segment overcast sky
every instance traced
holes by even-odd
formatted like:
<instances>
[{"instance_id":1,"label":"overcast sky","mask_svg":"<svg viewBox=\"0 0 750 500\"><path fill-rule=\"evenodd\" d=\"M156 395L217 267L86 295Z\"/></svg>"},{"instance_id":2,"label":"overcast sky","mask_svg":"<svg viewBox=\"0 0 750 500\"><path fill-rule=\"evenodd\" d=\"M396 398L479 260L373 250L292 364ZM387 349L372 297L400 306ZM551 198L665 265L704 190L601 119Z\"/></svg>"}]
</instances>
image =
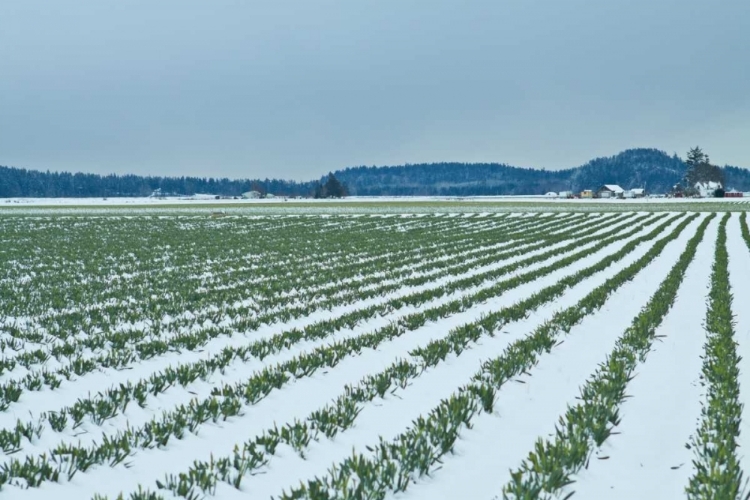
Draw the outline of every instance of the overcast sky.
<instances>
[{"instance_id":1,"label":"overcast sky","mask_svg":"<svg viewBox=\"0 0 750 500\"><path fill-rule=\"evenodd\" d=\"M150 174L309 179L344 166L397 164L438 161L491 161L549 169L576 166L596 156L609 156L629 147L653 147L684 156L687 149L699 143L715 163L750 167L750 0L524 0L456 1L429 0L143 1L20 1L0 3L0 164L37 169Z\"/></svg>"}]
</instances>

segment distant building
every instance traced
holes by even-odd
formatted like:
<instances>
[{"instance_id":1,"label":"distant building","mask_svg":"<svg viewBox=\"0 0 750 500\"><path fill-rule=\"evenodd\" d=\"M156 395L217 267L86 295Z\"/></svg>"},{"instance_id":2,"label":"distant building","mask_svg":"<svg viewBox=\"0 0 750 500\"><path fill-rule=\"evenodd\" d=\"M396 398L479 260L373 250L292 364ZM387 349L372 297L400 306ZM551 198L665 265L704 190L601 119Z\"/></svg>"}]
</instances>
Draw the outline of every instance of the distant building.
<instances>
[{"instance_id":1,"label":"distant building","mask_svg":"<svg viewBox=\"0 0 750 500\"><path fill-rule=\"evenodd\" d=\"M622 197L625 198L640 198L644 197L646 193L644 188L634 188L633 189L627 190L623 192Z\"/></svg>"},{"instance_id":2,"label":"distant building","mask_svg":"<svg viewBox=\"0 0 750 500\"><path fill-rule=\"evenodd\" d=\"M561 191L558 193L558 197L561 198L572 198L574 197L574 193L571 191Z\"/></svg>"},{"instance_id":3,"label":"distant building","mask_svg":"<svg viewBox=\"0 0 750 500\"><path fill-rule=\"evenodd\" d=\"M558 197L558 193L554 192L547 192L545 195L545 197L551 198L555 198Z\"/></svg>"},{"instance_id":4,"label":"distant building","mask_svg":"<svg viewBox=\"0 0 750 500\"><path fill-rule=\"evenodd\" d=\"M722 188L722 184L720 182L710 181L704 182L696 182L694 186L698 193L700 197L704 198L713 197L716 190Z\"/></svg>"},{"instance_id":5,"label":"distant building","mask_svg":"<svg viewBox=\"0 0 750 500\"><path fill-rule=\"evenodd\" d=\"M596 195L599 198L610 198L623 197L624 189L618 185L608 184L604 185L597 190Z\"/></svg>"},{"instance_id":6,"label":"distant building","mask_svg":"<svg viewBox=\"0 0 750 500\"><path fill-rule=\"evenodd\" d=\"M580 197L583 198L593 198L594 193L593 192L592 190L583 190L582 192L581 190Z\"/></svg>"},{"instance_id":7,"label":"distant building","mask_svg":"<svg viewBox=\"0 0 750 500\"><path fill-rule=\"evenodd\" d=\"M261 197L261 193L253 190L242 194L242 198L245 199L256 199Z\"/></svg>"},{"instance_id":8,"label":"distant building","mask_svg":"<svg viewBox=\"0 0 750 500\"><path fill-rule=\"evenodd\" d=\"M724 197L729 198L743 198L743 192L737 191L733 189L730 190L725 192Z\"/></svg>"}]
</instances>

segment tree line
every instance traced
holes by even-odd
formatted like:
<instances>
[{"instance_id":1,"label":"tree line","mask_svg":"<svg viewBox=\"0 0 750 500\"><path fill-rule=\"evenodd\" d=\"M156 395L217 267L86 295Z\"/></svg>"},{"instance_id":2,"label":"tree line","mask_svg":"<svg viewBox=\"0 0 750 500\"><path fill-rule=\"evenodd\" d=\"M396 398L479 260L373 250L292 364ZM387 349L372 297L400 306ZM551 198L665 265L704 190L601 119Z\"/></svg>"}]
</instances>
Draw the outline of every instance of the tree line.
<instances>
[{"instance_id":1,"label":"tree line","mask_svg":"<svg viewBox=\"0 0 750 500\"><path fill-rule=\"evenodd\" d=\"M273 179L244 179L118 175L106 175L59 172L45 172L6 167L0 167L0 198L17 197L115 197L149 196L157 190L163 195L190 195L198 193L228 196L239 196L248 191L291 197L394 196L415 196L540 195L550 191L579 191L585 189L596 189L604 184L618 184L624 188L643 188L652 193L669 193L678 185L689 192L698 180L721 180L724 187L745 191L750 189L750 171L744 168L714 166L700 148L691 148L686 160L653 148L629 149L613 156L597 158L579 167L557 170L520 168L498 163L431 163L396 166L357 166L335 171L316 180L302 182Z\"/></svg>"},{"instance_id":2,"label":"tree line","mask_svg":"<svg viewBox=\"0 0 750 500\"><path fill-rule=\"evenodd\" d=\"M241 179L194 177L173 177L126 175L105 175L82 173L39 171L0 166L0 198L31 197L132 197L149 196L158 191L161 195L192 195L197 193L227 196L240 196L246 192L254 190L279 196L298 197L329 197L346 195L345 187L341 185L332 173L322 180L301 182L276 179Z\"/></svg>"}]
</instances>

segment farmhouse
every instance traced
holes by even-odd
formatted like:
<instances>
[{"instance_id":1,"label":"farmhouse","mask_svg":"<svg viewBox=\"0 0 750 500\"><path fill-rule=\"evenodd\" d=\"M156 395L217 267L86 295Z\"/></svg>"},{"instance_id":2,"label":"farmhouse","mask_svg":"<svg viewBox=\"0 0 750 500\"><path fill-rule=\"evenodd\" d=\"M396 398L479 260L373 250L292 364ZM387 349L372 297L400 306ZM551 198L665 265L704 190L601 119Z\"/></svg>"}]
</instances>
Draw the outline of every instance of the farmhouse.
<instances>
[{"instance_id":1,"label":"farmhouse","mask_svg":"<svg viewBox=\"0 0 750 500\"><path fill-rule=\"evenodd\" d=\"M593 191L591 190L583 190L582 192L581 190L580 197L583 198L593 198Z\"/></svg>"},{"instance_id":2,"label":"farmhouse","mask_svg":"<svg viewBox=\"0 0 750 500\"><path fill-rule=\"evenodd\" d=\"M737 191L733 189L730 190L725 192L724 197L731 198L742 198L743 196L743 192Z\"/></svg>"},{"instance_id":3,"label":"farmhouse","mask_svg":"<svg viewBox=\"0 0 750 500\"><path fill-rule=\"evenodd\" d=\"M599 188L596 193L596 196L600 198L609 198L622 197L625 190L618 185L608 184Z\"/></svg>"},{"instance_id":4,"label":"farmhouse","mask_svg":"<svg viewBox=\"0 0 750 500\"><path fill-rule=\"evenodd\" d=\"M704 182L696 182L694 186L698 193L700 197L705 198L714 196L714 192L718 189L722 189L722 185L720 182L710 181Z\"/></svg>"},{"instance_id":5,"label":"farmhouse","mask_svg":"<svg viewBox=\"0 0 750 500\"><path fill-rule=\"evenodd\" d=\"M625 190L622 195L623 198L641 198L645 196L645 189L641 188L634 188L629 190Z\"/></svg>"}]
</instances>

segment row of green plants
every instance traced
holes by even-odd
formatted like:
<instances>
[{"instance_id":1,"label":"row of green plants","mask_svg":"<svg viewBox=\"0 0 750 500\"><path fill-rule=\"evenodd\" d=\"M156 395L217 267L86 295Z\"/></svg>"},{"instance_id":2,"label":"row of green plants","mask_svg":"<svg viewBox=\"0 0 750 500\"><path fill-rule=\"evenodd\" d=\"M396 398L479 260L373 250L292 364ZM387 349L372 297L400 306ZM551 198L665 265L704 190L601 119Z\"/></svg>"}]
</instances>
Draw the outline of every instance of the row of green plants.
<instances>
[{"instance_id":1,"label":"row of green plants","mask_svg":"<svg viewBox=\"0 0 750 500\"><path fill-rule=\"evenodd\" d=\"M60 471L68 471L68 475L88 469L91 465L104 463L117 464L126 458L133 449L165 446L171 438L180 438L189 432L194 432L203 422L221 420L240 413L243 405L256 403L273 390L282 386L294 377L304 377L323 367L334 367L343 357L357 354L366 348L376 348L380 343L432 321L451 315L469 306L465 298L442 306L411 315L405 320L369 334L335 343L302 355L282 364L267 368L256 374L245 383L216 389L213 396L203 401L193 400L189 403L164 414L138 429L127 429L110 438L106 436L106 442L89 447L80 447L63 444L51 451L45 463L52 466L59 476ZM518 285L532 281L556 269L561 269L611 243L606 240L588 250L584 250L538 270L523 274L499 284L472 297L475 302L483 301ZM29 475L39 481L54 479L54 475L40 476L38 464L25 468L21 461L13 460L2 467L7 481L20 476L29 482ZM558 294L576 283L580 276L562 281L557 290ZM651 239L663 231L666 226L682 215L677 215L649 233ZM626 252L631 251L636 243L630 243ZM514 309L517 314L524 314L519 308ZM616 258L622 258L622 250ZM612 260L611 256L604 261Z\"/></svg>"},{"instance_id":2,"label":"row of green plants","mask_svg":"<svg viewBox=\"0 0 750 500\"><path fill-rule=\"evenodd\" d=\"M743 474L739 464L738 443L743 406L740 402L739 371L740 356L737 351L732 310L733 302L729 279L726 227L730 215L728 212L722 219L719 228L709 290L705 323L707 338L704 348L701 382L706 391L698 427L687 446L694 452L693 473L686 488L687 498L694 500L747 498L744 494Z\"/></svg>"},{"instance_id":3,"label":"row of green plants","mask_svg":"<svg viewBox=\"0 0 750 500\"><path fill-rule=\"evenodd\" d=\"M220 336L230 337L240 331L253 331L262 324L258 319L250 318L240 323L225 327L210 326L182 334L174 335L166 341L160 339L140 341L139 336L131 335L123 338L119 349L111 349L100 355L86 358L81 356L75 357L66 365L53 371L45 369L27 374L24 378L0 384L0 408L17 401L24 390L40 390L46 386L55 389L64 382L101 368L125 368L140 360L147 359L175 350L194 350L203 346L209 341ZM302 329L296 328L267 340L257 341L242 349L226 348L217 358L230 359L239 358L245 360L250 353L262 359L266 355L304 339L321 338L343 328L352 328L361 322L376 316L388 314L407 305L418 306L426 302L466 288L479 286L522 268L574 249L583 244L597 241L598 247L617 240L620 236L616 235L618 227L599 236L611 235L600 241L598 236L588 237L559 248L489 271L405 296L392 299L386 302L350 312L333 319L316 322ZM528 248L520 248L497 255L502 259L525 254ZM49 356L43 351L36 358L43 362ZM644 222L626 234L632 234L643 227ZM268 350L269 345L276 345L275 349ZM7 359L5 363L13 363L14 359ZM559 236L563 240L569 236ZM202 368L196 373L204 373ZM649 216L642 217L648 220Z\"/></svg>"},{"instance_id":4,"label":"row of green plants","mask_svg":"<svg viewBox=\"0 0 750 500\"><path fill-rule=\"evenodd\" d=\"M304 458L305 449L312 440L330 439L352 427L365 404L388 393L398 395L413 379L450 356L459 356L485 335L493 336L508 323L525 317L541 305L561 296L569 288L619 261L645 240L654 238L662 232L655 231L644 237L643 241L634 240L618 252L536 293L532 297L453 330L446 337L410 352L412 360L399 360L379 374L368 376L356 386L349 386L334 403L314 412L304 421L297 421L272 429L236 448L233 456L196 463L185 473L169 476L157 483L158 488L171 490L174 494L189 498L199 492L214 493L217 482L223 481L239 489L244 477L254 474L269 462L279 444L289 445ZM495 392L506 381L531 368L533 362L522 368L518 365L521 356L529 353L528 346L540 342L538 337L531 341L522 340L513 344L502 357L486 362L472 383L455 394L433 413L437 419L419 418L414 424L414 429L403 436L396 448L381 442L375 453L381 452L392 458L397 455L406 461L381 468L364 466L372 475L379 471L407 471L403 477L389 476L378 480L382 486L396 484L394 491L404 491L412 472L424 474L451 449L461 425L469 425L473 415L480 411L492 411ZM539 336L563 329L567 331L585 316L602 305L608 295L630 279L657 256L666 244L682 232L691 220L685 220L668 236L659 242L643 257L566 312L558 314L536 332ZM354 474L362 489L355 491L337 491L335 497L380 498L387 488L381 491L364 486L358 469L346 461L341 467L342 478ZM549 350L555 345L555 340L549 337L543 345ZM440 436L424 436L423 432L437 432ZM362 464L365 457L357 456L354 463ZM331 484L324 484L320 490L330 490ZM425 455L419 455L420 444ZM443 434L446 427L452 431Z\"/></svg>"},{"instance_id":5,"label":"row of green plants","mask_svg":"<svg viewBox=\"0 0 750 500\"><path fill-rule=\"evenodd\" d=\"M56 346L51 349L44 349L40 348L29 352L22 352L16 359L6 357L4 361L4 368L9 370L14 368L17 362L28 369L32 363L44 363L52 355L59 359L60 356L72 357L84 349L89 349L93 351L100 349L108 343L112 344L116 346L123 343L132 342L139 339L132 331L119 331L108 336L96 335L88 335L77 345L72 345L68 343ZM34 331L32 341L40 343L43 339L41 333L35 332ZM274 321L274 315L266 315L265 319L270 322ZM14 343L19 342L15 337L7 342ZM193 315L192 319L195 323L201 320ZM179 326L169 323L168 328L175 328ZM71 330L81 325L74 325L70 327ZM423 282L426 282L428 278L424 278ZM183 325L187 329L190 325ZM211 322L214 323L218 322L218 320Z\"/></svg>"},{"instance_id":6,"label":"row of green plants","mask_svg":"<svg viewBox=\"0 0 750 500\"><path fill-rule=\"evenodd\" d=\"M160 245L146 260L151 266L163 264L170 272L176 272L181 279L179 284L187 283L189 289L194 288L202 282L213 285L217 285L206 280L206 274L220 277L229 270L237 274L237 270L226 265L249 263L242 270L252 272L252 276L261 281L270 280L282 272L291 271L297 274L307 272L309 267L316 271L325 263L326 267L336 266L338 260L344 260L346 265L351 264L350 260L364 257L366 259L381 256L387 258L389 249L399 251L410 251L409 247L403 245L403 238L377 239L376 226L359 238L348 232L353 247L344 252L337 237L332 242L318 236L317 240L308 241L307 250L313 250L320 241L327 242L327 248L317 255L311 252L299 256L300 251L283 244L279 240L279 234L285 234L281 228L273 234L272 242L281 246L263 249L263 244L267 235L261 240L248 240L242 246L236 241L234 232L228 234L221 232L222 240L229 239L227 243L234 244L222 254L195 254L193 246L181 247L176 251L169 245ZM148 281L150 291L157 291L159 295L174 288L175 283L170 280L154 280L154 268L141 269L142 264L128 262L126 251L134 247L132 242L102 257L95 252L87 261L95 264L103 262L110 268L124 269L128 276L126 281L132 281L135 275L144 279L134 284L140 285ZM87 275L74 276L86 280L87 284L84 290L75 292L90 294L100 288L108 294L100 300L123 294L123 290L119 288L120 282L112 283L112 277L120 277L103 271L93 264L93 271ZM49 283L48 278L60 279L60 275L65 276L65 271L76 267L67 262L61 270L56 266L54 276L42 276L45 281L34 287L36 293L45 289L43 285ZM433 226L446 235L445 241L449 244L457 237L465 238L467 233L456 228L442 230L439 222ZM410 230L409 235L417 250L421 248L420 242L431 246L436 243L422 234L415 234ZM136 302L140 302L147 297L138 294L143 292L137 285L132 291L135 295ZM172 261L181 256L184 260L186 254L192 258L187 263L176 264ZM367 246L363 249L370 253L358 252L356 247L360 238ZM248 254L239 252L243 247L254 251ZM101 284L96 282L102 274L107 282ZM296 227L294 236L305 237L304 232L300 236ZM78 303L91 303L81 299L86 297L79 297ZM48 254L44 254L35 259L48 258ZM173 234L172 238L186 235ZM52 258L60 258L57 254L53 254ZM367 226L367 222L362 222L362 226ZM292 241L290 234L285 236ZM46 299L42 294L40 301ZM40 242L31 241L32 245ZM137 265L139 270L132 270ZM279 254L280 249L286 253ZM169 273L171 278L176 275ZM141 253L142 248L136 248ZM45 308L50 303L45 302Z\"/></svg>"},{"instance_id":7,"label":"row of green plants","mask_svg":"<svg viewBox=\"0 0 750 500\"><path fill-rule=\"evenodd\" d=\"M626 396L627 384L632 378L638 364L644 362L655 338L655 332L673 305L687 269L693 260L698 246L702 240L707 226L716 217L715 212L705 219L652 297L617 341L613 350L590 377L581 389L577 405L569 406L567 411L559 420L552 438L539 438L534 447L518 469L512 472L510 482L502 488L503 499L553 498L572 482L572 477L587 464L594 450L606 441L620 421L620 407Z\"/></svg>"},{"instance_id":8,"label":"row of green plants","mask_svg":"<svg viewBox=\"0 0 750 500\"><path fill-rule=\"evenodd\" d=\"M93 336L98 326L105 328L116 328L116 322L124 320L126 315L128 320L133 323L143 318L152 319L147 316L143 316L141 311L134 307L137 303L130 293L123 293L127 300L107 304L106 313L106 318L102 318L104 311L93 309L87 305L77 309L79 310L58 315L62 317L55 318L56 323L54 328L43 322L35 321L30 327L26 336L16 328L8 328L10 347L15 350L23 348L25 339L33 343L40 343L45 340L48 345L51 337L42 331L58 330L63 331L67 335L76 331L83 331ZM430 260L431 254L422 247L414 245L414 251L416 255L412 256L412 264L419 262L420 255L424 254ZM190 283L190 279L183 279L178 282L181 289L188 289L196 286ZM163 301L169 301L174 299L173 293L165 293L163 297L158 298ZM469 239L467 248L475 248L479 242L474 239ZM221 301L211 303L210 311L218 311L217 306L221 307ZM162 308L160 303L151 306L159 312ZM70 346L59 347L66 352L72 351ZM449 254L456 248L442 248ZM331 264L328 270L336 272L336 266ZM386 253L384 262L388 262L390 256ZM246 282L243 288L247 288L247 275L242 281ZM127 332L118 331L118 333L126 336ZM360 269L353 272L358 273L364 272ZM90 285L84 281L86 288ZM83 283L75 285L83 287ZM243 299L240 295L235 299ZM244 311L245 314L254 311ZM220 284L213 287L220 288ZM308 286L308 288L315 288L315 286ZM375 247L371 252L377 251ZM215 319L214 315L211 319Z\"/></svg>"},{"instance_id":9,"label":"row of green plants","mask_svg":"<svg viewBox=\"0 0 750 500\"><path fill-rule=\"evenodd\" d=\"M345 233L323 228L320 222L301 227L276 223L272 231L256 227L263 221L240 221L218 231L215 225L185 229L173 221L140 219L136 221L106 221L81 227L71 227L34 229L30 237L12 239L20 248L9 247L9 261L14 263L31 261L37 268L40 263L51 261L48 275L37 271L34 286L34 295L25 301L14 300L11 295L1 306L6 314L20 316L14 306L22 311L32 309L35 316L45 315L49 308L59 310L94 301L89 299L99 295L104 299L121 290L110 278L112 270L124 272L137 285L149 283L151 291L174 285L167 279L154 281L153 264L164 264L164 268L176 271L176 275L189 282L192 275L200 275L203 270L220 275L227 263L240 262L257 263L256 257L261 256L266 265L253 268L257 275L271 278L287 270L303 271L308 267L318 268L338 258L347 260L358 255L367 256L381 248L397 245L403 250L407 234L412 242L423 241L434 245L427 230L417 228L390 238L377 240L379 229L388 232L402 226L393 221L359 221L355 227L365 230L353 230L351 225L340 227ZM437 220L426 224L445 234L447 240L465 237L466 231L457 222ZM51 280L58 280L62 277L71 284L77 279L86 279L87 286L80 289L58 290L44 286ZM209 244L218 234L226 246ZM341 234L346 234L348 247L342 245ZM146 296L136 295L137 302L141 302ZM61 303L68 296L76 301ZM190 245L180 244L187 237ZM304 247L297 244L306 237ZM254 234L249 238L245 227ZM237 253L246 248L250 253ZM452 224L447 228L442 227L443 223ZM107 234L103 242L100 234ZM139 294L138 286L132 292ZM160 237L155 242L154 233Z\"/></svg>"},{"instance_id":10,"label":"row of green plants","mask_svg":"<svg viewBox=\"0 0 750 500\"><path fill-rule=\"evenodd\" d=\"M100 349L109 342L121 342L123 338L131 338L133 334L139 334L132 329L124 330L114 327L114 331L107 331L119 322L126 318L128 323L143 323L143 319L150 320L151 324L149 328L151 335L158 335L163 328L172 330L189 327L192 323L207 320L216 324L226 317L233 318L268 313L281 304L260 304L255 301L246 307L227 309L222 307L222 302L211 302L207 313L186 315L182 321L171 320L163 323L148 316L141 316L142 311L132 308L134 301L131 297L119 306L108 305L105 318L102 311L86 309L73 312L61 317L55 317L56 330L69 333L73 331L84 331L88 334L82 338L85 345L75 342L59 344L54 343L50 354L56 357L88 349L95 350ZM25 335L17 329L9 328L11 347L15 349L24 348L21 339L39 343L48 335L40 332L39 325L35 324L33 330ZM415 271L414 264L424 257L428 264L415 267L438 266L435 256L420 250L411 262L404 264L405 270ZM339 287L334 295L317 307L329 307L333 304L347 302L340 298L343 277L339 275L328 287ZM510 233L498 239L507 239L511 242L519 234L528 238L528 231ZM151 303L154 312L167 314L159 303ZM349 301L355 300L359 295L355 290L348 294ZM370 280L379 280L384 272L378 270ZM111 335L108 339L97 334L101 328ZM165 301L175 300L170 293L159 299ZM468 243L471 247L481 246L480 242L473 240ZM316 294L315 287L307 283L307 288ZM328 270L335 275L338 271L335 267ZM457 259L452 262L459 262L471 268L467 263ZM458 249L449 248L443 250L449 253ZM315 303L308 300L307 310ZM236 303L246 297L234 297ZM49 325L41 325L49 332ZM370 296L379 290L370 290ZM286 303L294 299L284 298ZM181 284L182 288L190 285ZM290 283L289 287L298 286ZM59 338L63 335L53 334ZM449 266L450 262L442 265ZM359 268L358 273L364 272Z\"/></svg>"},{"instance_id":11,"label":"row of green plants","mask_svg":"<svg viewBox=\"0 0 750 500\"><path fill-rule=\"evenodd\" d=\"M486 362L472 382L460 389L426 417L419 418L412 427L391 443L381 442L371 448L370 457L355 453L348 459L331 469L328 476L312 480L283 494L281 498L383 498L387 492L404 491L415 478L433 471L442 457L451 450L460 430L470 426L473 416L482 412L492 412L495 392L507 381L533 367L539 355L552 349L557 344L559 335L602 306L613 291L629 281L658 255L668 243L675 239L691 220L686 220L668 236L660 240L642 257L589 294L576 305L557 314L528 337L511 344L499 358ZM216 484L218 471L227 470L224 480L239 487L239 477L245 473L249 460L262 465L264 457L256 458L253 453L266 443L262 439L254 448L248 447L228 460L212 460L209 464L199 463L187 473L165 479L160 485L185 498L197 497L197 490L211 493ZM496 330L489 317L475 325L467 325L464 335L477 336ZM156 498L154 493L142 490L133 494L131 498ZM705 222L698 230L705 230ZM232 464L239 465L232 471ZM398 373L407 372L402 368Z\"/></svg>"},{"instance_id":12,"label":"row of green plants","mask_svg":"<svg viewBox=\"0 0 750 500\"><path fill-rule=\"evenodd\" d=\"M565 251L577 248L580 243L572 243L559 249L549 251L494 270L487 275L478 275L451 283L431 290L425 290L346 314L335 319L319 321L301 329L297 328L276 335L269 339L257 341L237 348L224 348L219 355L204 361L180 365L152 375L149 379L134 383L124 384L97 397L80 400L73 408L65 409L50 415L53 428L64 428L61 422L68 422L67 415L72 415L71 425L76 428L87 415L95 422L99 423L122 411L134 400L143 407L149 394L155 395L178 383L183 386L199 378L206 380L211 374L227 367L230 363L240 359L243 363L253 358L262 359L288 348L301 341L322 339L345 328L352 328L362 321L400 309L406 306L420 307L430 301L448 294L487 283L492 284L495 280L526 266L542 262ZM470 306L475 303L475 296L484 297L492 296L485 291L482 295L471 296L455 300L446 310ZM643 229L646 223L642 223L623 235L616 235L604 240L598 240L597 248L601 248L621 237L629 237ZM15 397L21 393L18 385L6 385L14 390L8 395ZM51 386L59 381L52 373L44 380ZM81 374L85 368L93 369L104 364L91 364L78 367ZM406 325L412 323L411 316L420 317L420 312L400 320ZM119 401L118 405L101 403L100 400ZM579 259L587 255L592 251L578 251ZM562 267L557 263L550 271ZM673 222L675 217L660 228ZM40 383L34 388L41 389Z\"/></svg>"}]
</instances>

